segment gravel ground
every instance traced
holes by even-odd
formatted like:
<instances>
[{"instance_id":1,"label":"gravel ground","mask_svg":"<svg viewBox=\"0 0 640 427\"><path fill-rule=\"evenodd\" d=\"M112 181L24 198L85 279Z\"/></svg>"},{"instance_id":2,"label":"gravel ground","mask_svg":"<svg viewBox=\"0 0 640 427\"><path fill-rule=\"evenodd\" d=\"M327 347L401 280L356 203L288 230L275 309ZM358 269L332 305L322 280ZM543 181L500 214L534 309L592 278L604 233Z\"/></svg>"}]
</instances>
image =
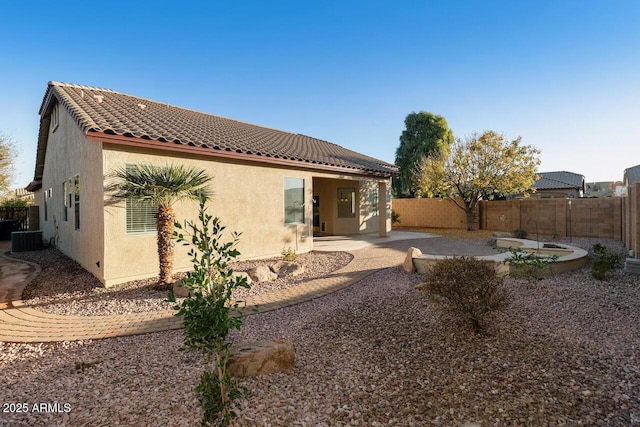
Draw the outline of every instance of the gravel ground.
<instances>
[{"instance_id":1,"label":"gravel ground","mask_svg":"<svg viewBox=\"0 0 640 427\"><path fill-rule=\"evenodd\" d=\"M167 292L152 288L157 282L157 278L134 281L110 288L104 288L98 280L78 264L56 249L46 249L41 251L12 254L13 257L37 263L42 267L42 272L25 289L23 297L27 304L44 312L55 314L88 316L122 314L163 310L172 308L174 304L166 302ZM353 256L344 252L312 252L298 256L296 262L304 266L305 273L296 277L282 277L270 282L254 283L250 289L238 289L233 295L238 299L282 289L297 285L306 280L323 276L348 264ZM275 258L261 261L242 261L231 264L234 271L245 271L260 264L271 265L282 258ZM177 279L184 274L176 274Z\"/></svg>"},{"instance_id":2,"label":"gravel ground","mask_svg":"<svg viewBox=\"0 0 640 427\"><path fill-rule=\"evenodd\" d=\"M232 426L433 426L455 426L473 422L483 426L530 425L534 426L583 425L640 426L640 278L617 271L608 281L600 282L590 278L588 268L547 278L532 286L521 280L507 279L510 306L498 316L488 334L476 335L414 289L421 277L408 274L398 267L379 271L351 287L319 299L272 312L247 316L242 332L234 340L286 338L295 344L297 361L293 372L244 380L253 395L238 401L239 417ZM201 371L196 354L176 352L182 338L180 330L146 335L88 342L29 345L3 343L0 364L4 379L0 400L5 403L39 403L69 403L69 413L28 414L2 413L0 425L72 426L158 425L197 426L201 415L193 390ZM573 244L587 248L595 241L573 238ZM389 255L402 261L402 252L390 248ZM619 242L607 241L608 246L621 250Z\"/></svg>"}]
</instances>

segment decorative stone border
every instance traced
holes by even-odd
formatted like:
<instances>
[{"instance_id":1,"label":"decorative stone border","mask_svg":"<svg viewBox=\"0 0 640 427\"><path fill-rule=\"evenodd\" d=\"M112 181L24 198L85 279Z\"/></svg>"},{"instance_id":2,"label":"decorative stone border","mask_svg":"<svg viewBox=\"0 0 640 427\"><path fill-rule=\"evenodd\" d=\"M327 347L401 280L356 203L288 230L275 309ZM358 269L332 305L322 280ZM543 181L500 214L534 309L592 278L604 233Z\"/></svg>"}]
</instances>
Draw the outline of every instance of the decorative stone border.
<instances>
[{"instance_id":1,"label":"decorative stone border","mask_svg":"<svg viewBox=\"0 0 640 427\"><path fill-rule=\"evenodd\" d=\"M554 263L550 264L550 269L553 274L575 270L585 265L588 261L588 252L578 247L562 244L558 244L550 242L539 242L527 239L505 238L498 238L495 245L499 248L510 249L518 249L527 252L539 254L541 256L550 256L557 255L558 259ZM453 258L453 255L440 255L424 254L418 249L413 247L408 249L404 265L404 269L409 272L417 272L424 275L429 267L440 260ZM511 255L508 251L494 255L480 256L475 256L476 259L494 263L497 271L501 275L508 275L511 271L511 266L505 261Z\"/></svg>"}]
</instances>

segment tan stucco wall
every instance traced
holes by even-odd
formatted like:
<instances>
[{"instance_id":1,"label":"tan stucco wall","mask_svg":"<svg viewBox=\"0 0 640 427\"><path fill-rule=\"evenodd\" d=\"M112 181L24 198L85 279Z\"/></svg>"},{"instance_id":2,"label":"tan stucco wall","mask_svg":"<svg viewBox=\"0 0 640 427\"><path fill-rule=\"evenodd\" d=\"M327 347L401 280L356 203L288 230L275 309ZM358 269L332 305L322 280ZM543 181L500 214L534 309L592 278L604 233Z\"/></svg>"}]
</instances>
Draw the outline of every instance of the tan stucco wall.
<instances>
[{"instance_id":1,"label":"tan stucco wall","mask_svg":"<svg viewBox=\"0 0 640 427\"><path fill-rule=\"evenodd\" d=\"M39 212L40 228L46 241L53 240L61 251L77 261L86 269L98 277L102 277L103 239L103 191L101 143L86 140L83 134L73 119L63 108L59 110L59 126L54 132L50 128L42 181L42 189L37 192L36 202L40 207ZM68 221L63 221L63 181L73 179L76 174L80 176L80 230L75 230L74 207L68 209ZM49 201L47 222L44 218L44 191L52 189L52 197Z\"/></svg>"},{"instance_id":2,"label":"tan stucco wall","mask_svg":"<svg viewBox=\"0 0 640 427\"><path fill-rule=\"evenodd\" d=\"M345 183L358 189L358 181L365 178L353 176L227 160L205 156L197 156L128 147L104 143L103 156L105 173L129 164L149 163L159 165L173 162L204 169L214 178L211 187L214 194L208 212L221 218L229 233L235 231L243 233L238 248L243 259L277 256L289 247L299 252L307 252L313 249L312 226L312 201L314 178L332 178L328 182L338 188L338 183ZM104 240L105 244L104 281L107 286L138 278L155 276L158 272L155 233L143 234L126 234L124 202L116 206L105 207ZM284 178L301 178L305 180L305 225L284 225ZM181 202L175 206L176 216L180 220L197 218L197 202ZM186 248L176 245L175 272L191 269ZM357 214L350 224L337 223L333 234L352 234L358 232L360 219ZM330 208L337 194L332 191L323 201L322 207ZM378 230L367 218L366 226L363 231L369 232ZM377 184L378 180L370 180Z\"/></svg>"}]
</instances>

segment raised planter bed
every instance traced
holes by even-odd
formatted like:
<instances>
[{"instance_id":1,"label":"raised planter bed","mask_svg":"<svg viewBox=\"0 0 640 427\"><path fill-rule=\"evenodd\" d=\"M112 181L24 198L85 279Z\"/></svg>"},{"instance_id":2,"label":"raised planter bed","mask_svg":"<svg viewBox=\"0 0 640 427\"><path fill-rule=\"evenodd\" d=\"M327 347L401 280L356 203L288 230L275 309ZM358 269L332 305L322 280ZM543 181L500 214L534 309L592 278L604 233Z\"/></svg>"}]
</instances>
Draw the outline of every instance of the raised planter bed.
<instances>
[{"instance_id":1,"label":"raised planter bed","mask_svg":"<svg viewBox=\"0 0 640 427\"><path fill-rule=\"evenodd\" d=\"M539 242L525 239L507 238L498 238L496 241L496 246L506 251L495 255L477 256L474 258L484 261L494 263L499 274L504 275L508 275L511 271L511 267L506 260L512 255L506 250L511 249L516 249L531 253L539 254L539 256L559 256L555 263L550 264L550 271L554 274L578 269L585 265L588 261L588 253L583 249L569 245L561 244ZM441 255L423 254L415 248L410 248L407 253L412 255L412 269L421 274L425 274L429 266L434 264L440 260L455 257L452 255ZM406 264L404 269L409 270L409 264ZM455 256L465 256L464 252Z\"/></svg>"}]
</instances>

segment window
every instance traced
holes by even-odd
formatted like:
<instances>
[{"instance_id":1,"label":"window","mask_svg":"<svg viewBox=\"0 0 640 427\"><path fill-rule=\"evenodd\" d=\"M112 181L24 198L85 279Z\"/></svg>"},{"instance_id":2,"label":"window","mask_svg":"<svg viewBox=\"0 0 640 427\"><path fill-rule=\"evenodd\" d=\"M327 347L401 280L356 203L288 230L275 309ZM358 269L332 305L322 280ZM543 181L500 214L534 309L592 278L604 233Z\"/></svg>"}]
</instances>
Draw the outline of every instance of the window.
<instances>
[{"instance_id":1,"label":"window","mask_svg":"<svg viewBox=\"0 0 640 427\"><path fill-rule=\"evenodd\" d=\"M80 179L78 174L74 178L74 208L75 226L75 230L80 230Z\"/></svg>"},{"instance_id":2,"label":"window","mask_svg":"<svg viewBox=\"0 0 640 427\"><path fill-rule=\"evenodd\" d=\"M157 206L149 201L142 201L131 199L126 199L126 233L149 233L156 232L156 218Z\"/></svg>"},{"instance_id":3,"label":"window","mask_svg":"<svg viewBox=\"0 0 640 427\"><path fill-rule=\"evenodd\" d=\"M156 222L157 205L149 201L142 201L129 198L130 199L126 199L126 232L131 234L138 233L155 233L157 229ZM126 165L126 169L130 171L134 169L136 165Z\"/></svg>"},{"instance_id":4,"label":"window","mask_svg":"<svg viewBox=\"0 0 640 427\"><path fill-rule=\"evenodd\" d=\"M50 123L51 132L53 133L58 129L59 125L59 104L56 104L53 108L51 115L51 125Z\"/></svg>"},{"instance_id":5,"label":"window","mask_svg":"<svg viewBox=\"0 0 640 427\"><path fill-rule=\"evenodd\" d=\"M305 220L304 215L304 179L294 178L285 178L284 182L285 218L285 224L304 224Z\"/></svg>"},{"instance_id":6,"label":"window","mask_svg":"<svg viewBox=\"0 0 640 427\"><path fill-rule=\"evenodd\" d=\"M63 181L62 187L63 209L63 219L66 223L68 220L68 211L71 206L69 194L70 192L70 181L68 180L64 182Z\"/></svg>"},{"instance_id":7,"label":"window","mask_svg":"<svg viewBox=\"0 0 640 427\"><path fill-rule=\"evenodd\" d=\"M369 196L370 214L373 216L378 216L378 205L379 201L378 196L378 189L373 189L369 190Z\"/></svg>"},{"instance_id":8,"label":"window","mask_svg":"<svg viewBox=\"0 0 640 427\"><path fill-rule=\"evenodd\" d=\"M338 188L338 218L355 218L356 207L355 188Z\"/></svg>"},{"instance_id":9,"label":"window","mask_svg":"<svg viewBox=\"0 0 640 427\"><path fill-rule=\"evenodd\" d=\"M52 190L51 188L49 189L44 191L44 221L48 221L48 215L49 205L52 194Z\"/></svg>"}]
</instances>

